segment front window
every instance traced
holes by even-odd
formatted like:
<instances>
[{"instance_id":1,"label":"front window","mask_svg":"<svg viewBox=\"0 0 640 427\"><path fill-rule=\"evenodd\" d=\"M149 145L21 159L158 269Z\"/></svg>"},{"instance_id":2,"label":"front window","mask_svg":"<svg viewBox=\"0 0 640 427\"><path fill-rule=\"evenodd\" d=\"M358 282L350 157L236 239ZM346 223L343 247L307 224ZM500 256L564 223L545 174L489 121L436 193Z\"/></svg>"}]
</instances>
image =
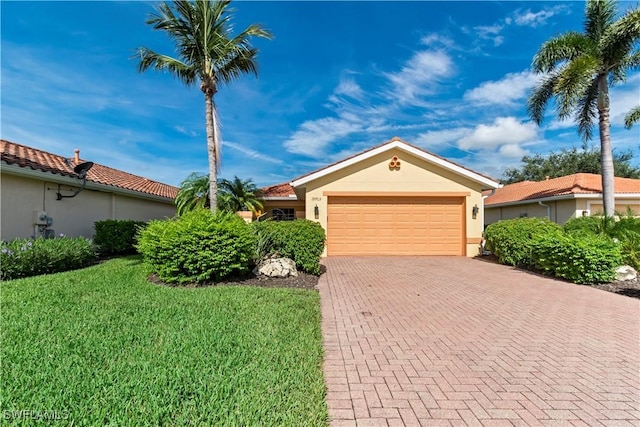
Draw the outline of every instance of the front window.
<instances>
[{"instance_id":1,"label":"front window","mask_svg":"<svg viewBox=\"0 0 640 427\"><path fill-rule=\"evenodd\" d=\"M294 220L295 218L295 210L292 208L275 208L271 210L271 215L274 221L287 221Z\"/></svg>"}]
</instances>

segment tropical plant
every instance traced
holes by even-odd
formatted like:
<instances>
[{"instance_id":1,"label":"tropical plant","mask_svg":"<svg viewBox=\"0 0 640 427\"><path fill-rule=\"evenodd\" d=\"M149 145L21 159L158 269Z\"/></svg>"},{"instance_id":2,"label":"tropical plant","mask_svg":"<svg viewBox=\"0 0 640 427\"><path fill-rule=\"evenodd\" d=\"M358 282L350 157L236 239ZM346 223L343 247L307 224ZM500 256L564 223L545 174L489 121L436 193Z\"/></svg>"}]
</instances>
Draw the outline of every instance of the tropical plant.
<instances>
[{"instance_id":1,"label":"tropical plant","mask_svg":"<svg viewBox=\"0 0 640 427\"><path fill-rule=\"evenodd\" d=\"M548 101L554 97L556 101L558 117L563 120L573 115L578 127L578 132L585 141L592 139L594 119L598 118L601 154L603 197L605 216L614 216L614 170L610 134L609 86L625 81L627 71L640 66L640 52L637 48L637 42L640 38L640 8L632 9L616 20L617 10L615 0L587 0L585 18L584 33L568 32L553 38L543 44L534 57L532 66L535 72L544 74L543 79L534 89L528 100L528 113L537 124L541 124Z\"/></svg>"},{"instance_id":2,"label":"tropical plant","mask_svg":"<svg viewBox=\"0 0 640 427\"><path fill-rule=\"evenodd\" d=\"M632 108L629 113L625 116L625 126L628 130L629 129L636 123L640 121L640 106L635 106L637 107Z\"/></svg>"},{"instance_id":3,"label":"tropical plant","mask_svg":"<svg viewBox=\"0 0 640 427\"><path fill-rule=\"evenodd\" d=\"M171 73L188 86L198 84L205 97L207 147L210 176L214 177L210 182L210 210L215 213L217 205L217 175L220 167L221 153L221 140L216 106L213 99L219 88L220 83L228 84L244 74L252 73L257 76L257 66L256 57L258 50L250 44L250 37L272 38L271 33L255 24L250 25L237 35L232 35L233 28L231 19L230 0L176 0L171 3L161 3L146 22L156 30L164 31L176 43L177 58L157 53L146 47L138 47L139 71L143 72L150 68Z\"/></svg>"},{"instance_id":4,"label":"tropical plant","mask_svg":"<svg viewBox=\"0 0 640 427\"><path fill-rule=\"evenodd\" d=\"M251 179L242 180L236 176L231 181L224 179L219 180L218 187L220 191L218 201L218 209L234 212L241 211L250 211L254 213L263 209L263 204L260 198L261 194L260 190L256 186Z\"/></svg>"},{"instance_id":5,"label":"tropical plant","mask_svg":"<svg viewBox=\"0 0 640 427\"><path fill-rule=\"evenodd\" d=\"M200 174L194 172L187 177L181 184L175 202L177 209L177 213L179 216L185 213L196 209L197 208L210 208L210 202L209 193L210 189L209 176L204 174Z\"/></svg>"}]
</instances>

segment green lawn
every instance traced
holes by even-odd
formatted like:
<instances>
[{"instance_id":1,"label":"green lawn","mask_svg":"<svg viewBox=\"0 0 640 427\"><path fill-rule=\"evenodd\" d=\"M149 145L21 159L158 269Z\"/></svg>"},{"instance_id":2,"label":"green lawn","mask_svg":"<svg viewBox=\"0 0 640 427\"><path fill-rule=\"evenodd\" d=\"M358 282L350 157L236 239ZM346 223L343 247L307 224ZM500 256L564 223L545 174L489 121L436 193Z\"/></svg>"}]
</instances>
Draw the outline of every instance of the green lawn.
<instances>
[{"instance_id":1,"label":"green lawn","mask_svg":"<svg viewBox=\"0 0 640 427\"><path fill-rule=\"evenodd\" d=\"M149 284L140 257L131 257L109 261L86 269L1 283L1 380L0 423L33 424L37 415L66 417L63 424L84 425L141 425L300 426L327 425L327 420L321 364L322 358L319 297L314 291L241 287L171 288ZM20 409L31 412L15 415Z\"/></svg>"}]
</instances>

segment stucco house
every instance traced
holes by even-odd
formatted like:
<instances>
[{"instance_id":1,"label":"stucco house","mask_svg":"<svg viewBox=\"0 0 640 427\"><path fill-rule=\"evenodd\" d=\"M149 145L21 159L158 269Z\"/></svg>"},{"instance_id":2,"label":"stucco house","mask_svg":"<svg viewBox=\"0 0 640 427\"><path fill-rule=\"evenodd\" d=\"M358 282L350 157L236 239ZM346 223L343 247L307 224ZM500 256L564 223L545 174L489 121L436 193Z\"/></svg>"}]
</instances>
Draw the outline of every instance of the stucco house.
<instances>
[{"instance_id":1,"label":"stucco house","mask_svg":"<svg viewBox=\"0 0 640 427\"><path fill-rule=\"evenodd\" d=\"M179 188L95 163L87 172L85 189L75 194L83 183L73 168L84 162L77 149L73 157L69 158L5 140L0 140L1 149L0 188L0 238L4 240L58 234L74 237L79 236L91 237L94 233L93 225L95 221L109 219L130 219L143 221L171 217L175 214L174 200Z\"/></svg>"},{"instance_id":2,"label":"stucco house","mask_svg":"<svg viewBox=\"0 0 640 427\"><path fill-rule=\"evenodd\" d=\"M596 214L603 212L601 176L596 174L580 173L537 182L533 181L526 181L502 186L485 199L485 226L500 220L522 217L547 217L551 220L560 224L565 224L571 218ZM616 177L614 182L615 194L615 210L625 212L628 206L640 217L640 180Z\"/></svg>"},{"instance_id":3,"label":"stucco house","mask_svg":"<svg viewBox=\"0 0 640 427\"><path fill-rule=\"evenodd\" d=\"M499 188L500 184L495 180L403 141L397 137L389 141L307 174L288 182L264 188L265 213L280 219L304 218L321 223L327 234L327 245L324 255L442 255L477 256L484 224L482 218L483 190Z\"/></svg>"}]
</instances>

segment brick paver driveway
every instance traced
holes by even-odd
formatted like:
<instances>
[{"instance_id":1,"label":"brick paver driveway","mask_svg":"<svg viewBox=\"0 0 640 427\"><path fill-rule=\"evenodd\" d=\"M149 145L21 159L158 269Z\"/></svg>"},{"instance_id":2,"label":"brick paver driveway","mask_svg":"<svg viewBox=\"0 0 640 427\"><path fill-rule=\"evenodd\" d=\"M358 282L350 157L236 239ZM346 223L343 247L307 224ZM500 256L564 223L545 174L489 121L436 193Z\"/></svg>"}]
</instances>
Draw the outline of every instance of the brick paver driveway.
<instances>
[{"instance_id":1,"label":"brick paver driveway","mask_svg":"<svg viewBox=\"0 0 640 427\"><path fill-rule=\"evenodd\" d=\"M327 401L332 426L618 426L640 426L640 300L562 282L479 260L448 257L330 257L325 260L327 272L320 280L325 352L324 370L328 390Z\"/></svg>"}]
</instances>

